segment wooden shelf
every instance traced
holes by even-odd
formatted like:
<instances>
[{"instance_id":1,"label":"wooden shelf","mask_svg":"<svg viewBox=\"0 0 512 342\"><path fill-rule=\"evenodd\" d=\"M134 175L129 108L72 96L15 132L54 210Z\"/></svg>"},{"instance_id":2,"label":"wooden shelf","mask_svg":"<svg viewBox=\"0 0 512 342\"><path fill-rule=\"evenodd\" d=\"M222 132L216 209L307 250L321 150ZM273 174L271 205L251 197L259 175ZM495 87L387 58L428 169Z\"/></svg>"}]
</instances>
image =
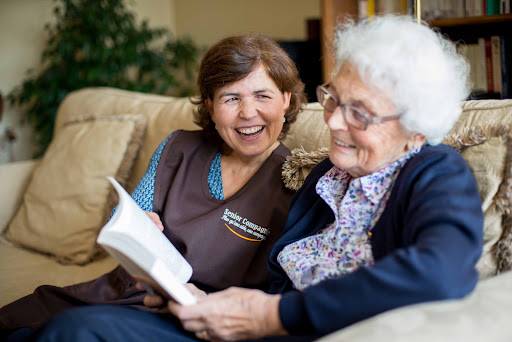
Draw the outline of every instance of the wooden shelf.
<instances>
[{"instance_id":1,"label":"wooden shelf","mask_svg":"<svg viewBox=\"0 0 512 342\"><path fill-rule=\"evenodd\" d=\"M459 18L455 18L439 19L428 21L429 25L433 27L445 28L467 26L483 25L492 24L512 22L512 14L501 14L499 15L494 15L480 16Z\"/></svg>"}]
</instances>

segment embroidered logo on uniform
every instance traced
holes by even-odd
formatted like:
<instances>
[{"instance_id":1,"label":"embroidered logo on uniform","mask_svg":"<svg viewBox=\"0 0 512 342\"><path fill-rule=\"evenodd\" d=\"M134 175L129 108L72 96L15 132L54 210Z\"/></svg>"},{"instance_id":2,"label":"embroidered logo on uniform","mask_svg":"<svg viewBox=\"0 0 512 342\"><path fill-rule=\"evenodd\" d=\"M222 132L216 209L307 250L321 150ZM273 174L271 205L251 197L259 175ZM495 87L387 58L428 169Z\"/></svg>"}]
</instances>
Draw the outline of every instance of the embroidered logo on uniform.
<instances>
[{"instance_id":1,"label":"embroidered logo on uniform","mask_svg":"<svg viewBox=\"0 0 512 342\"><path fill-rule=\"evenodd\" d=\"M234 234L241 238L249 241L253 241L260 242L265 240L270 233L270 229L262 227L256 224L237 214L237 212L233 212L226 208L220 220L224 220L227 228ZM243 235L250 235L246 236Z\"/></svg>"}]
</instances>

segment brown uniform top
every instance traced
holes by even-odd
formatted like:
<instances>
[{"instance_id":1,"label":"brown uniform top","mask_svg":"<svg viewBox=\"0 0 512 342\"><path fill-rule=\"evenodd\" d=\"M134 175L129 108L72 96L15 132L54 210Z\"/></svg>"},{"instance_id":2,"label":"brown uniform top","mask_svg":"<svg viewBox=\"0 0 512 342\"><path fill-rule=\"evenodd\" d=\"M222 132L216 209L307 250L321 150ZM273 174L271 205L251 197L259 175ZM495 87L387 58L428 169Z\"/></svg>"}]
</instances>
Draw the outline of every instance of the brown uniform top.
<instances>
[{"instance_id":1,"label":"brown uniform top","mask_svg":"<svg viewBox=\"0 0 512 342\"><path fill-rule=\"evenodd\" d=\"M268 278L267 264L271 246L280 236L286 220L288 208L293 192L285 188L281 179L281 168L286 157L290 152L285 146L279 145L250 180L230 198L225 200L217 200L211 194L208 188L208 176L211 165L223 142L215 136L209 136L200 131L187 132L177 131L172 136L163 151L156 173L153 210L160 215L165 228L164 232L192 266L193 270L191 281L200 287L219 290L232 286L261 287Z\"/></svg>"},{"instance_id":2,"label":"brown uniform top","mask_svg":"<svg viewBox=\"0 0 512 342\"><path fill-rule=\"evenodd\" d=\"M245 186L227 200L216 200L210 195L207 178L210 166L222 143L218 138L210 137L199 131L177 131L171 136L162 153L155 177L154 211L161 215L166 235L191 264L194 270L191 282L207 290L221 289L234 285L252 287L262 287L267 277L267 264L270 247L279 236L285 223L288 207L294 192L285 189L281 180L281 167L290 150L282 145L278 147ZM34 292L0 309L0 329L15 329L26 326L37 327L44 323L54 315L68 308L90 304L107 304L126 305L149 311L142 303L145 293L136 289L134 280L120 266L112 271L92 281L64 287L40 286Z\"/></svg>"}]
</instances>

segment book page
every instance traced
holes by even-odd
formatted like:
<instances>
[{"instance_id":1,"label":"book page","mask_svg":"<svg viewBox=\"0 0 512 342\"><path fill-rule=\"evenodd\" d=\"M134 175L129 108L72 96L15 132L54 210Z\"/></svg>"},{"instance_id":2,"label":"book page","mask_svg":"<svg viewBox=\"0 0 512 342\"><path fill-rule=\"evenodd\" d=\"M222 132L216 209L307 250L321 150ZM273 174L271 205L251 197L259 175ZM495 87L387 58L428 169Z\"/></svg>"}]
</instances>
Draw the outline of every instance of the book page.
<instances>
[{"instance_id":1,"label":"book page","mask_svg":"<svg viewBox=\"0 0 512 342\"><path fill-rule=\"evenodd\" d=\"M141 280L152 276L157 283L162 277L180 285L178 292L187 292L196 300L182 284L187 282L192 274L192 267L181 254L117 181L113 177L108 177L119 195L119 204L114 214L101 231L98 237L97 242L119 261L122 266L134 277ZM174 284L160 284L159 288L166 290Z\"/></svg>"}]
</instances>

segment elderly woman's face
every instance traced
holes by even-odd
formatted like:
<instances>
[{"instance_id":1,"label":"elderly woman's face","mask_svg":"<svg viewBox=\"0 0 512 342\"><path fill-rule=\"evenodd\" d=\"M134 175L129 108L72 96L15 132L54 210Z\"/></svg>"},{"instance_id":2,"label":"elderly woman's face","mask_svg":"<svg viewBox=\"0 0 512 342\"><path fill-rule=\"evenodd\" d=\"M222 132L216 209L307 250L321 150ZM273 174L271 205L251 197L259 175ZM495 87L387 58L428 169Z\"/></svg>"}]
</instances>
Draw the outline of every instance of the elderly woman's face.
<instances>
[{"instance_id":1,"label":"elderly woman's face","mask_svg":"<svg viewBox=\"0 0 512 342\"><path fill-rule=\"evenodd\" d=\"M339 105L332 113L324 109L324 118L331 132L330 158L334 165L347 171L353 177L360 177L373 173L390 165L409 152L409 137L404 133L398 120L387 121L368 125L367 130L360 130L348 124L342 114ZM383 117L397 114L394 106L386 96L371 89L364 83L356 69L350 63L345 63L331 83L330 90L341 104L351 105L375 117Z\"/></svg>"},{"instance_id":2,"label":"elderly woman's face","mask_svg":"<svg viewBox=\"0 0 512 342\"><path fill-rule=\"evenodd\" d=\"M211 117L219 134L226 144L230 146L233 151L243 157L268 156L278 144L278 138L283 126L283 119L290 102L290 93L282 93L278 88L275 83L268 75L263 66L260 66L243 79L237 82L224 86L215 92L213 101L207 100L206 104L209 109Z\"/></svg>"}]
</instances>

